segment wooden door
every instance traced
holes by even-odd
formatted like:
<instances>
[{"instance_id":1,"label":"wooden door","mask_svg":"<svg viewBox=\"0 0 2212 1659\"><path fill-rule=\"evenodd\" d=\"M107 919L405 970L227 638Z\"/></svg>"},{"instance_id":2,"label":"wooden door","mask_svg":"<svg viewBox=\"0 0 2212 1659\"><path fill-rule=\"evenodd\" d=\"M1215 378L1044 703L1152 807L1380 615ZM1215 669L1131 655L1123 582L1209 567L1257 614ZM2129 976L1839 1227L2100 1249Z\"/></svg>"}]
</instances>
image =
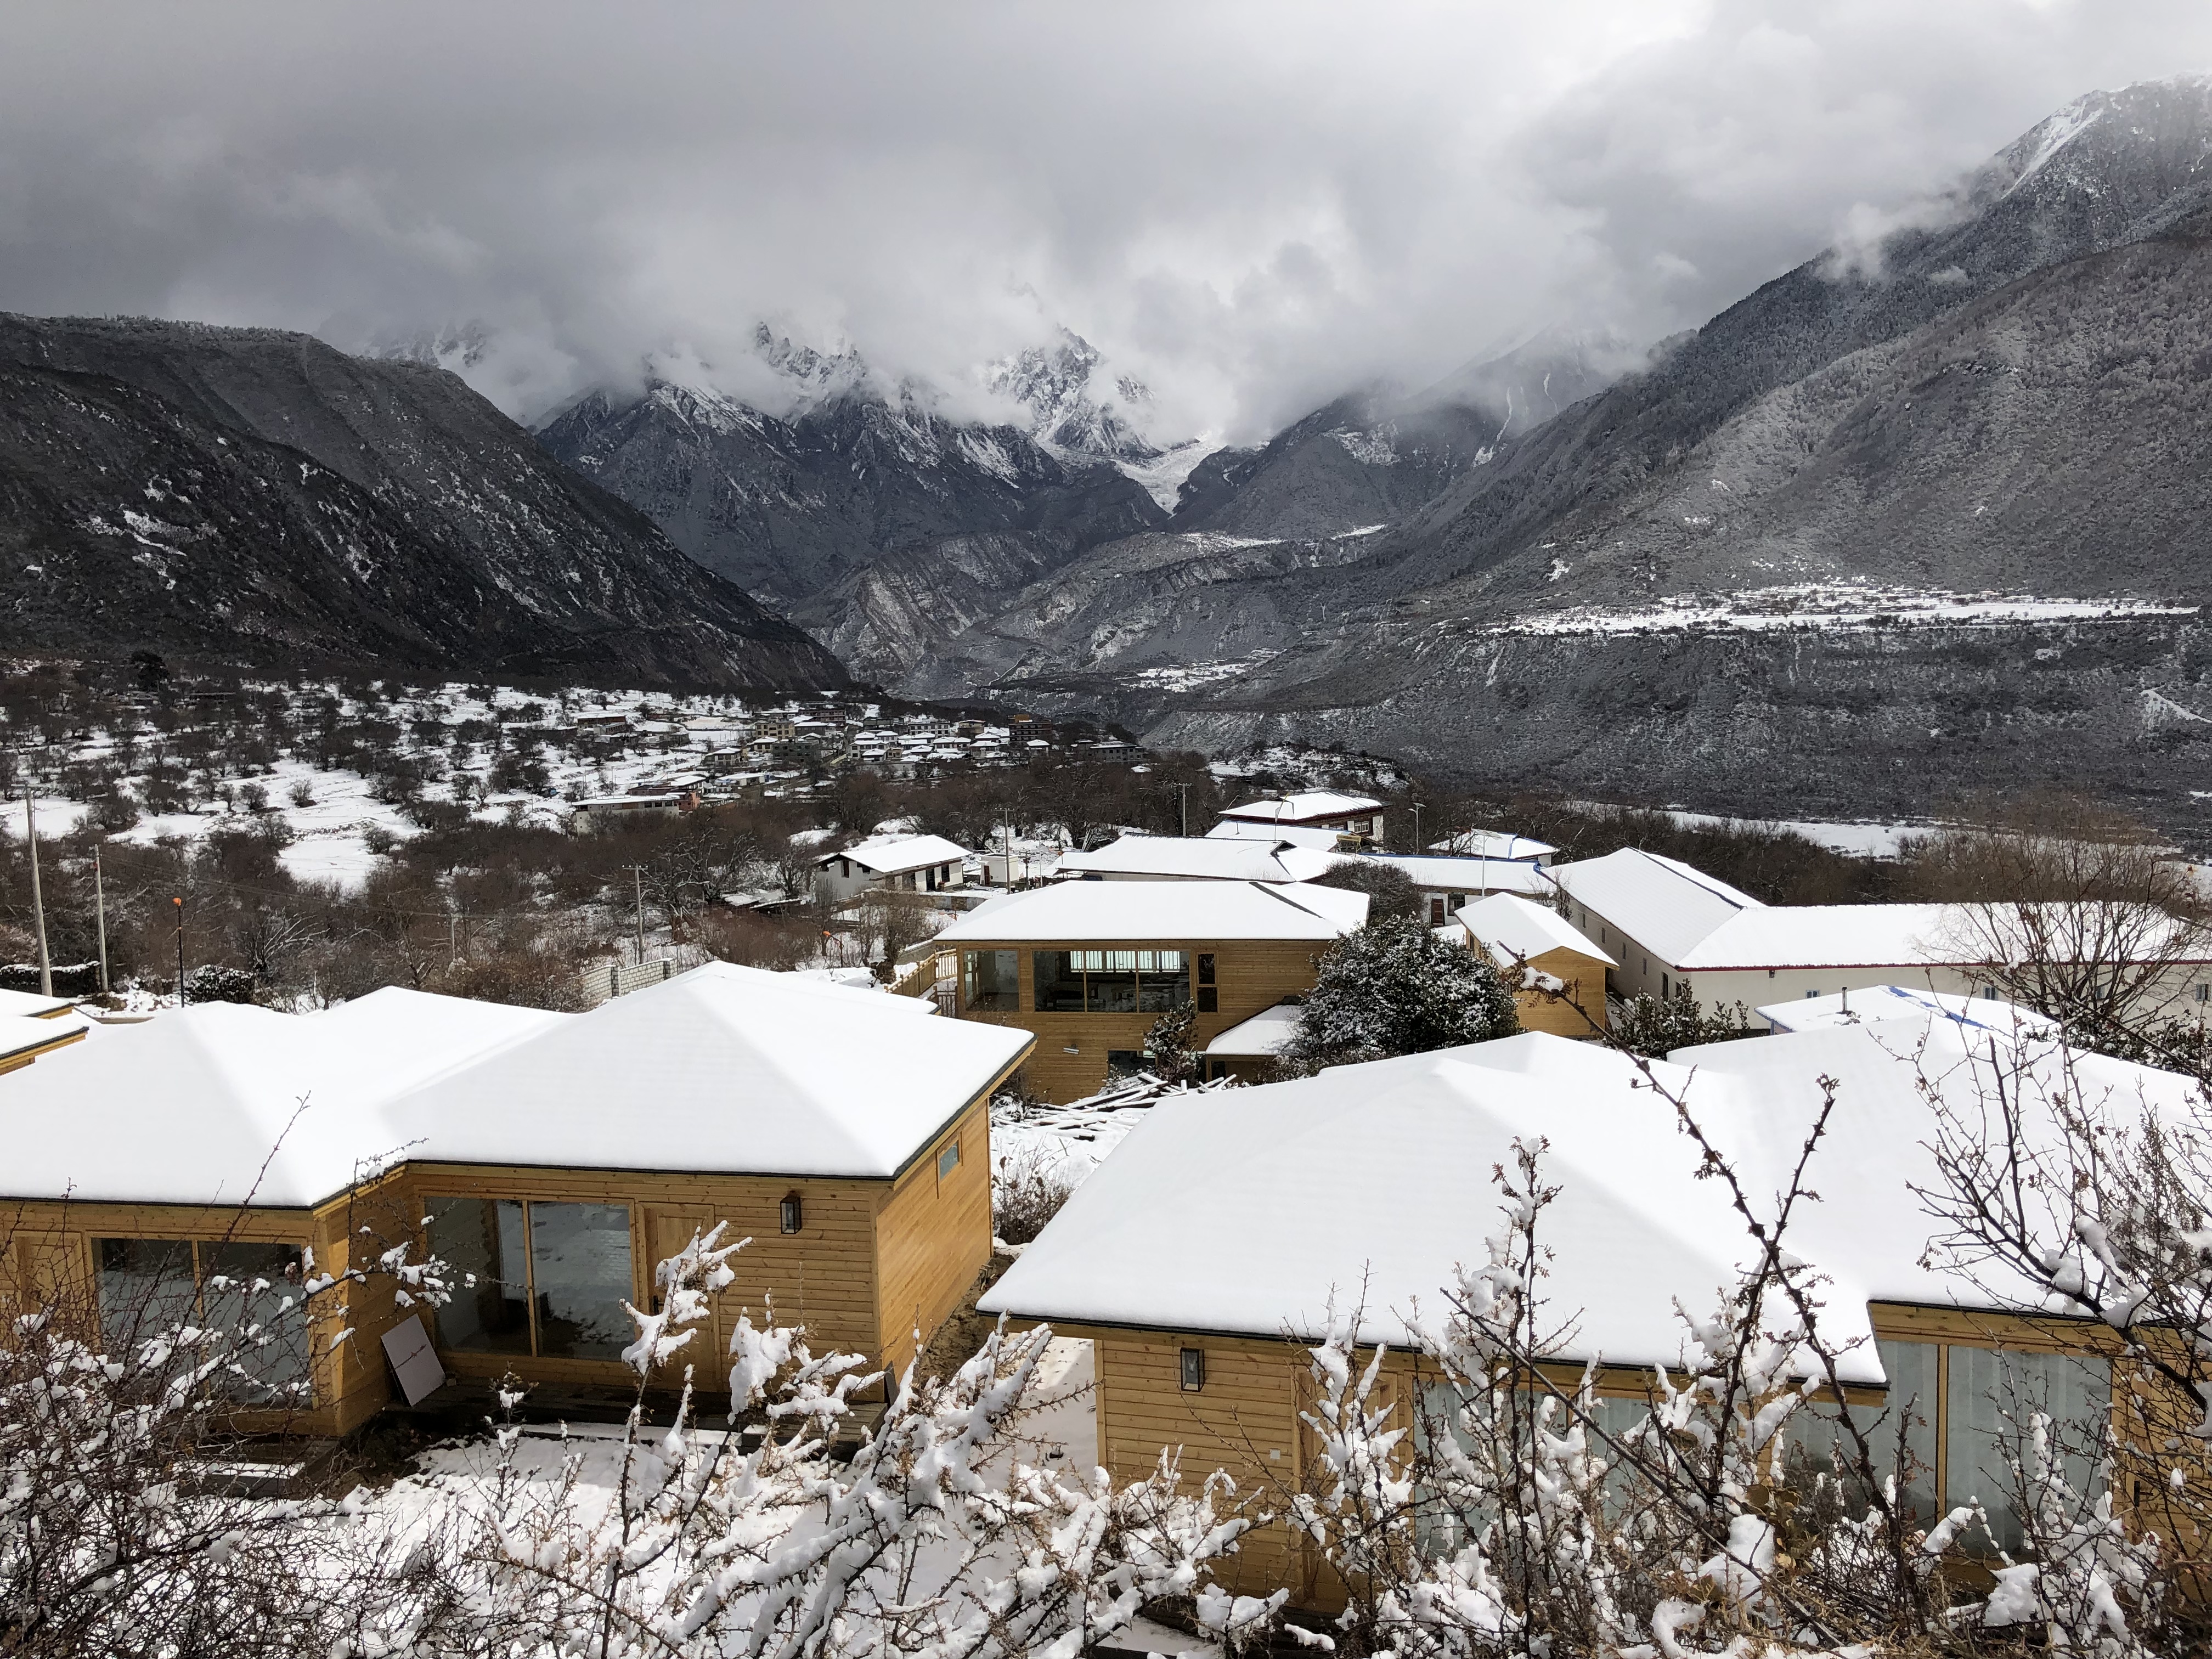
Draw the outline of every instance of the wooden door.
<instances>
[{"instance_id":1,"label":"wooden door","mask_svg":"<svg viewBox=\"0 0 2212 1659\"><path fill-rule=\"evenodd\" d=\"M713 1315L689 1328L696 1334L669 1364L659 1369L652 1379L655 1387L680 1389L688 1365L702 1408L727 1409L726 1398L714 1408L712 1399L726 1391L728 1367L718 1297ZM650 1312L661 1310L661 1291L657 1281L659 1263L680 1253L696 1234L703 1234L716 1219L706 1208L649 1206L643 1214L648 1255L644 1275L650 1287Z\"/></svg>"}]
</instances>

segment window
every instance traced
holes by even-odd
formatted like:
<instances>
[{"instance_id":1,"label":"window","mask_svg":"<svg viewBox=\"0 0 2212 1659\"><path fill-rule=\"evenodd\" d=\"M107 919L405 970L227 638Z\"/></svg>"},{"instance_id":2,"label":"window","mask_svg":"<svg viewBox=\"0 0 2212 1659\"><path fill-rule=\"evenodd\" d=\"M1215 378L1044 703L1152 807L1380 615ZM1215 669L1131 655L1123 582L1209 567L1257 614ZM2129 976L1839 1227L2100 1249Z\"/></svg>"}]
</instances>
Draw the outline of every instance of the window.
<instances>
[{"instance_id":1,"label":"window","mask_svg":"<svg viewBox=\"0 0 2212 1659\"><path fill-rule=\"evenodd\" d=\"M1013 950L969 951L962 953L963 1006L971 1012L1017 1012L1018 1008L1018 952Z\"/></svg>"},{"instance_id":2,"label":"window","mask_svg":"<svg viewBox=\"0 0 2212 1659\"><path fill-rule=\"evenodd\" d=\"M941 1182L960 1165L961 1160L961 1145L957 1138L946 1145L939 1154L936 1165L938 1179Z\"/></svg>"},{"instance_id":3,"label":"window","mask_svg":"<svg viewBox=\"0 0 2212 1659\"><path fill-rule=\"evenodd\" d=\"M1107 1065L1109 1076L1132 1076L1142 1070L1143 1055L1139 1049L1109 1049L1107 1053Z\"/></svg>"},{"instance_id":4,"label":"window","mask_svg":"<svg viewBox=\"0 0 2212 1659\"><path fill-rule=\"evenodd\" d=\"M623 1304L635 1292L628 1206L471 1199L432 1200L431 1248L461 1273L453 1298L437 1316L441 1345L457 1350L592 1359L617 1359L634 1334Z\"/></svg>"},{"instance_id":5,"label":"window","mask_svg":"<svg viewBox=\"0 0 2212 1659\"><path fill-rule=\"evenodd\" d=\"M1816 999L1821 995L1820 991L1816 988L1808 988L1804 994L1807 1000Z\"/></svg>"},{"instance_id":6,"label":"window","mask_svg":"<svg viewBox=\"0 0 2212 1659\"><path fill-rule=\"evenodd\" d=\"M303 1393L307 1375L306 1320L283 1316L302 1301L303 1250L295 1244L270 1243L103 1238L94 1240L102 1336L112 1352L123 1352L180 1325L195 1324L248 1334L252 1350L213 1386L233 1400L269 1401L283 1393Z\"/></svg>"},{"instance_id":7,"label":"window","mask_svg":"<svg viewBox=\"0 0 2212 1659\"><path fill-rule=\"evenodd\" d=\"M1953 1345L1947 1348L1945 1502L1953 1506L1978 1500L1985 1508L1996 1547L2017 1556L2027 1544L2008 1453L2018 1457L2030 1412L2048 1413L2067 1481L2087 1498L2096 1496L2095 1471L2085 1450L2095 1443L2094 1429L2110 1413L2109 1362L2058 1354L2008 1352Z\"/></svg>"},{"instance_id":8,"label":"window","mask_svg":"<svg viewBox=\"0 0 2212 1659\"><path fill-rule=\"evenodd\" d=\"M1204 1384L1205 1360L1204 1350L1199 1348L1185 1347L1179 1351L1180 1387L1184 1391L1194 1392L1202 1389Z\"/></svg>"},{"instance_id":9,"label":"window","mask_svg":"<svg viewBox=\"0 0 2212 1659\"><path fill-rule=\"evenodd\" d=\"M1162 1012L1185 1006L1190 1000L1188 958L1183 951L1162 950L1094 950L1034 952L1033 984L1036 1011L1118 1013Z\"/></svg>"},{"instance_id":10,"label":"window","mask_svg":"<svg viewBox=\"0 0 2212 1659\"><path fill-rule=\"evenodd\" d=\"M2212 999L2212 985L2199 983L2193 988L2195 1001L2202 1004Z\"/></svg>"},{"instance_id":11,"label":"window","mask_svg":"<svg viewBox=\"0 0 2212 1659\"><path fill-rule=\"evenodd\" d=\"M1216 975L1216 956L1210 952L1199 954L1196 958L1197 972L1197 1006L1199 1012L1218 1012L1218 994Z\"/></svg>"}]
</instances>

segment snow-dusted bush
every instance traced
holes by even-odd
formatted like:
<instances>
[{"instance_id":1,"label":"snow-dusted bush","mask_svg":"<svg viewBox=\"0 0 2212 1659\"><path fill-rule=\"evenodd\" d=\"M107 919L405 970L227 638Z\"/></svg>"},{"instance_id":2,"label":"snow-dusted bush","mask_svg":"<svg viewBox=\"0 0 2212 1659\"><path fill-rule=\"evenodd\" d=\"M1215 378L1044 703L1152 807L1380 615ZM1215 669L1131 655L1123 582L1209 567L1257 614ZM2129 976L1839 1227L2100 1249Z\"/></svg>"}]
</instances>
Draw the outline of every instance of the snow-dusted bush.
<instances>
[{"instance_id":1,"label":"snow-dusted bush","mask_svg":"<svg viewBox=\"0 0 2212 1659\"><path fill-rule=\"evenodd\" d=\"M1280 1060L1287 1073L1310 1073L1323 1066L1395 1056L1512 1035L1519 1029L1513 995L1487 958L1436 935L1416 918L1392 917L1369 923L1334 942L1320 960L1315 985L1307 994L1291 1042Z\"/></svg>"},{"instance_id":2,"label":"snow-dusted bush","mask_svg":"<svg viewBox=\"0 0 2212 1659\"><path fill-rule=\"evenodd\" d=\"M710 1297L733 1279L719 1224L658 1268L662 1311L633 1313L638 1337L625 1353L641 1387L611 1495L583 1490L571 1473L548 1490L503 1462L478 1506L445 1516L441 1532L417 1545L418 1589L407 1603L386 1603L348 1638L347 1653L665 1655L665 1659L927 1655L949 1659L1079 1653L1108 1639L1151 1602L1196 1597L1230 1638L1264 1627L1282 1601L1207 1597L1207 1569L1251 1524L1219 1476L1186 1485L1168 1457L1152 1478L1117 1487L1102 1470L1060 1474L1015 1462L1004 1433L1034 1407L1036 1371L1051 1334L993 1332L975 1355L946 1380L903 1378L848 1463L830 1455L861 1400L879 1398L882 1379L852 1356L812 1356L801 1332L738 1322L730 1341L730 1417L761 1425L757 1436L705 1431L696 1420L690 1357ZM673 1427L645 1427L642 1389L680 1368L685 1392Z\"/></svg>"},{"instance_id":3,"label":"snow-dusted bush","mask_svg":"<svg viewBox=\"0 0 2212 1659\"><path fill-rule=\"evenodd\" d=\"M1753 1030L1745 1005L1717 1006L1710 1012L1705 1012L1685 984L1663 999L1645 994L1616 1001L1610 1011L1610 1041L1632 1054L1661 1059L1676 1049L1701 1043L1728 1041L1763 1034Z\"/></svg>"}]
</instances>

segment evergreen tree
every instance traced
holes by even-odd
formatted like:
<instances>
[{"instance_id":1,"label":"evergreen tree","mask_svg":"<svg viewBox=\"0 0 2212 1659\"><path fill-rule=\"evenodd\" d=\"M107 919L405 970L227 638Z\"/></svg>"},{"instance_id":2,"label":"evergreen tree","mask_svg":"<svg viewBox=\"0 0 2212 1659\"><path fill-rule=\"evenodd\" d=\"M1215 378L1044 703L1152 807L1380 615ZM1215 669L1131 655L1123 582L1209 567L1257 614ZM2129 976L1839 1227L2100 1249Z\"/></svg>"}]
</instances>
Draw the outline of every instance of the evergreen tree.
<instances>
[{"instance_id":1,"label":"evergreen tree","mask_svg":"<svg viewBox=\"0 0 2212 1659\"><path fill-rule=\"evenodd\" d=\"M1436 934L1418 918L1389 915L1340 938L1321 959L1316 982L1305 1000L1296 1033L1281 1061L1290 1074L1308 1074L1324 1066L1392 1057L1513 1035L1520 1029L1512 994L1488 959Z\"/></svg>"}]
</instances>

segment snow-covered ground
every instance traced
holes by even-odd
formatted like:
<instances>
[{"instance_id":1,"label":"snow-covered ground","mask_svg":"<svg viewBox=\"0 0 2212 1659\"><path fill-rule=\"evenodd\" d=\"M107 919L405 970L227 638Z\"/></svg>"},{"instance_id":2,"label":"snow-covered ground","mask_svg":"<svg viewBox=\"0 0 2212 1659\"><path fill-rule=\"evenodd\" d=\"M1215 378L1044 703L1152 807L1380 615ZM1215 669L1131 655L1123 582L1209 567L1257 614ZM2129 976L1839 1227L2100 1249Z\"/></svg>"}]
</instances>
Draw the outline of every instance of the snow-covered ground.
<instances>
[{"instance_id":1,"label":"snow-covered ground","mask_svg":"<svg viewBox=\"0 0 2212 1659\"><path fill-rule=\"evenodd\" d=\"M1891 860L1899 855L1905 839L1933 834L1940 826L1925 824L1763 820L1778 829L1793 831L1831 850L1845 855ZM1745 820L1672 809L1667 816L1685 827L1723 829L1743 823Z\"/></svg>"},{"instance_id":2,"label":"snow-covered ground","mask_svg":"<svg viewBox=\"0 0 2212 1659\"><path fill-rule=\"evenodd\" d=\"M1762 632L1799 629L1843 629L1874 626L2006 626L2033 623L2085 623L2197 614L2200 607L2125 598L2093 599L1923 590L1856 583L1805 583L1725 593L1674 596L1639 608L1573 607L1484 625L1475 631L1488 635L1624 635L1687 631Z\"/></svg>"}]
</instances>

